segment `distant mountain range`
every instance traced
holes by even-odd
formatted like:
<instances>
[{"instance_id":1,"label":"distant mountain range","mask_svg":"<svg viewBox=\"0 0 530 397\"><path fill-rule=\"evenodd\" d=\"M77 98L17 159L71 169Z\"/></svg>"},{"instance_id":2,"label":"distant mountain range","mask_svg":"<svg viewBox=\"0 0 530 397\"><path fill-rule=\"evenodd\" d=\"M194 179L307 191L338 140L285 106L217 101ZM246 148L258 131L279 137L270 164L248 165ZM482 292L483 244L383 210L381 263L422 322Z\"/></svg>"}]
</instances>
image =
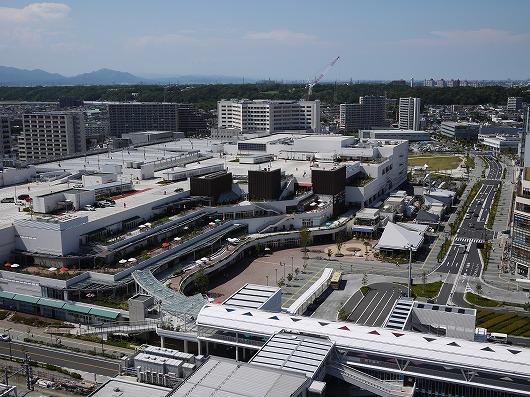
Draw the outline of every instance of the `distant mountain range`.
<instances>
[{"instance_id":1,"label":"distant mountain range","mask_svg":"<svg viewBox=\"0 0 530 397\"><path fill-rule=\"evenodd\" d=\"M242 83L242 78L229 76L215 75L189 75L170 77L141 77L125 72L108 69L101 69L91 72L85 73L70 77L55 73L51 73L40 69L28 70L4 66L0 66L0 86L37 86L41 85L46 86L57 85L121 85L144 84L209 84L220 83L225 84L238 83Z\"/></svg>"}]
</instances>

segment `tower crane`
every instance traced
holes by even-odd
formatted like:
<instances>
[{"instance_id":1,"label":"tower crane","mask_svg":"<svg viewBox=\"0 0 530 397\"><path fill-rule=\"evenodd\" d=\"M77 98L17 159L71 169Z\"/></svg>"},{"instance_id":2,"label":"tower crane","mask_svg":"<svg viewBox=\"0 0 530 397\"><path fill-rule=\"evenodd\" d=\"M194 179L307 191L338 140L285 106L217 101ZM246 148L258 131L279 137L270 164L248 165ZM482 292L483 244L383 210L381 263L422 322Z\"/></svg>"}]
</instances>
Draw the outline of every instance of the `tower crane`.
<instances>
[{"instance_id":1,"label":"tower crane","mask_svg":"<svg viewBox=\"0 0 530 397\"><path fill-rule=\"evenodd\" d=\"M340 58L340 56L338 56L330 62L322 71L306 84L307 92L307 99L309 99L312 94L313 87L320 82L323 78L329 71L338 61Z\"/></svg>"}]
</instances>

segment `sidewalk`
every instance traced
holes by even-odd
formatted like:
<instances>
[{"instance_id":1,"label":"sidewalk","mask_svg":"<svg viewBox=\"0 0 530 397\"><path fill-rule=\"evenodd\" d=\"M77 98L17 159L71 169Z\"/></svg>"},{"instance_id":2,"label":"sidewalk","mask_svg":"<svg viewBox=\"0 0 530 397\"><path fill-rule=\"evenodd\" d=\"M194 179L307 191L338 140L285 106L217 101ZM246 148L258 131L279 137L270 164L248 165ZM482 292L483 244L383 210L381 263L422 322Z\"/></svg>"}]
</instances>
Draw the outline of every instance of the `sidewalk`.
<instances>
[{"instance_id":1,"label":"sidewalk","mask_svg":"<svg viewBox=\"0 0 530 397\"><path fill-rule=\"evenodd\" d=\"M102 349L102 344L98 343L64 337L60 337L47 333L45 329L12 322L8 320L0 320L0 330L6 330L6 333L10 334L12 340L23 342L25 338L29 338L46 343L55 344L60 344L66 347L80 350L87 353L100 353L102 352L120 357L124 355L130 355L133 351L129 349L111 346L104 344Z\"/></svg>"}]
</instances>

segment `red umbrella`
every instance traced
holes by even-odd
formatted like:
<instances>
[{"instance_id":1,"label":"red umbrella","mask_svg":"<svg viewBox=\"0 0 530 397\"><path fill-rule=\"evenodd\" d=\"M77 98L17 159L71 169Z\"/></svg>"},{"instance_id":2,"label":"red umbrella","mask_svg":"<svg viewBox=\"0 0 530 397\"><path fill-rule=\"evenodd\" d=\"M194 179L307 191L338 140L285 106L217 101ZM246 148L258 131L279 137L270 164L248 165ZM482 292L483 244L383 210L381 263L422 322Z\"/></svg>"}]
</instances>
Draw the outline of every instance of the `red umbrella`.
<instances>
[{"instance_id":1,"label":"red umbrella","mask_svg":"<svg viewBox=\"0 0 530 397\"><path fill-rule=\"evenodd\" d=\"M61 267L59 271L62 273L65 273L69 271L70 270L66 267Z\"/></svg>"},{"instance_id":2,"label":"red umbrella","mask_svg":"<svg viewBox=\"0 0 530 397\"><path fill-rule=\"evenodd\" d=\"M9 268L11 267L11 263L7 262L4 264L4 267Z\"/></svg>"},{"instance_id":3,"label":"red umbrella","mask_svg":"<svg viewBox=\"0 0 530 397\"><path fill-rule=\"evenodd\" d=\"M163 242L162 247L163 248L169 248L170 246L171 245L167 242Z\"/></svg>"}]
</instances>

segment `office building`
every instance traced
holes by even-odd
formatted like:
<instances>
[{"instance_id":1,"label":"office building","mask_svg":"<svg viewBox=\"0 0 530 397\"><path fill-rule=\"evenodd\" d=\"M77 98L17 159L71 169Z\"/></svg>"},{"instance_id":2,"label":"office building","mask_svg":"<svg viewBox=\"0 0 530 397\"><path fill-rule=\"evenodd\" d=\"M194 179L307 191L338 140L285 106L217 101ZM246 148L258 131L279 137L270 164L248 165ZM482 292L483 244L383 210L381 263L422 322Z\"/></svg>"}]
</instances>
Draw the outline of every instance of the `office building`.
<instances>
[{"instance_id":1,"label":"office building","mask_svg":"<svg viewBox=\"0 0 530 397\"><path fill-rule=\"evenodd\" d=\"M0 116L0 159L10 158L12 154L11 146L11 125L12 121L10 117L6 116Z\"/></svg>"},{"instance_id":2,"label":"office building","mask_svg":"<svg viewBox=\"0 0 530 397\"><path fill-rule=\"evenodd\" d=\"M359 103L347 104L340 104L340 129L344 131L351 131L361 129L369 129L375 127L384 127L387 125L386 118L386 98L383 96L364 96L359 98Z\"/></svg>"},{"instance_id":3,"label":"office building","mask_svg":"<svg viewBox=\"0 0 530 397\"><path fill-rule=\"evenodd\" d=\"M32 113L23 115L23 129L22 133L18 138L19 159L22 161L36 161L62 157L78 153L82 153L86 151L86 143L84 117L82 112L50 112L46 113Z\"/></svg>"},{"instance_id":4,"label":"office building","mask_svg":"<svg viewBox=\"0 0 530 397\"><path fill-rule=\"evenodd\" d=\"M522 109L523 104L522 97L509 97L507 101L507 110L510 111L517 111L521 109Z\"/></svg>"},{"instance_id":5,"label":"office building","mask_svg":"<svg viewBox=\"0 0 530 397\"><path fill-rule=\"evenodd\" d=\"M421 102L420 98L400 98L399 103L399 117L398 124L400 129L407 130L413 130L418 131L420 126L420 110Z\"/></svg>"},{"instance_id":6,"label":"office building","mask_svg":"<svg viewBox=\"0 0 530 397\"><path fill-rule=\"evenodd\" d=\"M264 201L266 200L271 201L276 200L279 198L281 191L281 171L279 168L274 170L248 170L248 196L249 200L258 201Z\"/></svg>"},{"instance_id":7,"label":"office building","mask_svg":"<svg viewBox=\"0 0 530 397\"><path fill-rule=\"evenodd\" d=\"M450 138L458 140L473 141L478 139L479 130L480 128L479 124L475 123L469 123L448 121L444 121L441 125L439 133Z\"/></svg>"},{"instance_id":8,"label":"office building","mask_svg":"<svg viewBox=\"0 0 530 397\"><path fill-rule=\"evenodd\" d=\"M236 129L240 131L263 131L271 133L281 131L289 131L298 130L320 132L320 101L263 100L222 100L218 102L218 128L225 129Z\"/></svg>"},{"instance_id":9,"label":"office building","mask_svg":"<svg viewBox=\"0 0 530 397\"><path fill-rule=\"evenodd\" d=\"M180 131L190 134L201 131L207 131L207 125L204 117L197 108L192 105L187 104L169 103L140 103L114 103L108 105L109 123L109 131L111 136L121 137L122 134L126 133L142 131L171 131L175 132Z\"/></svg>"}]
</instances>

